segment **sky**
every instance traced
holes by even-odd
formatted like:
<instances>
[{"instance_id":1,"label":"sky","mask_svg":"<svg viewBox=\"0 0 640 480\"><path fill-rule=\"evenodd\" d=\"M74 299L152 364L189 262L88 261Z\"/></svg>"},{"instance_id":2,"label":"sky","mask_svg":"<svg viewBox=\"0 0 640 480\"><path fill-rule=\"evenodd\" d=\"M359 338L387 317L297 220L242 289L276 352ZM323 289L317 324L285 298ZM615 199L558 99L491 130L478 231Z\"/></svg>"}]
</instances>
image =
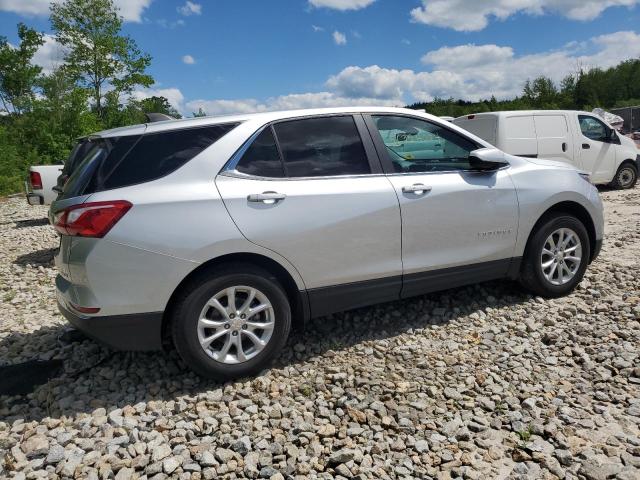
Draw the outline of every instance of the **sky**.
<instances>
[{"instance_id":1,"label":"sky","mask_svg":"<svg viewBox=\"0 0 640 480\"><path fill-rule=\"evenodd\" d=\"M494 96L500 99L519 95L526 80L543 74L559 82L566 75L583 68L612 66L626 59L640 57L640 0L115 0L125 21L122 30L136 40L140 48L154 57L149 71L157 82L151 88L135 90L135 98L163 94L185 116L201 108L210 115L296 108L353 105L378 105L401 106L415 102L449 97L473 100ZM64 54L51 34L48 16L49 0L0 0L0 34L16 44L16 24L21 21L47 34L45 45L36 53L35 61L47 71L59 64Z\"/></svg>"}]
</instances>

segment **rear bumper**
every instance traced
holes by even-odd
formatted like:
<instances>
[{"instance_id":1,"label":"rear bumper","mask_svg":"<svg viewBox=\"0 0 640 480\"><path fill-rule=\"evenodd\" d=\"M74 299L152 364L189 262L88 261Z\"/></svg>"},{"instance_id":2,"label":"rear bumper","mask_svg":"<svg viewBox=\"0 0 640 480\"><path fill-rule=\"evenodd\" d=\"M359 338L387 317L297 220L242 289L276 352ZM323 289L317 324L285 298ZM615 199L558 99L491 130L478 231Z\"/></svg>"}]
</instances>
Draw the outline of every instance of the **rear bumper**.
<instances>
[{"instance_id":1,"label":"rear bumper","mask_svg":"<svg viewBox=\"0 0 640 480\"><path fill-rule=\"evenodd\" d=\"M127 315L103 316L91 317L78 314L65 307L62 303L58 301L59 310L71 324L91 338L116 350L137 351L153 351L162 349L161 332L163 312L159 312Z\"/></svg>"}]
</instances>

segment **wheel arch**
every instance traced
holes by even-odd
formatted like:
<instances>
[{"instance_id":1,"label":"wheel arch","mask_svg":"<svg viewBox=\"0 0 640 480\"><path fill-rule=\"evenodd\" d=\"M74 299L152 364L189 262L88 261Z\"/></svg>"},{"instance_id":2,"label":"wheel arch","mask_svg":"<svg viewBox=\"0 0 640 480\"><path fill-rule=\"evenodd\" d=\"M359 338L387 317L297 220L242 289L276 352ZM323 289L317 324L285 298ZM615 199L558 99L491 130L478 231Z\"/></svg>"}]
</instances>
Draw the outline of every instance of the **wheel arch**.
<instances>
[{"instance_id":1,"label":"wheel arch","mask_svg":"<svg viewBox=\"0 0 640 480\"><path fill-rule=\"evenodd\" d=\"M211 259L201 264L193 270L180 282L171 295L163 314L162 325L162 341L165 346L171 343L170 332L171 319L176 300L185 287L193 280L198 277L213 273L222 267L241 264L258 267L270 273L281 285L284 289L291 306L292 318L292 327L301 329L310 316L310 310L306 290L300 290L291 274L279 262L261 254L246 252L236 252Z\"/></svg>"},{"instance_id":2,"label":"wheel arch","mask_svg":"<svg viewBox=\"0 0 640 480\"><path fill-rule=\"evenodd\" d=\"M526 256L530 243L531 239L537 230L546 220L550 216L556 214L568 214L573 216L582 222L586 229L589 237L590 249L590 254L589 263L593 260L596 254L596 230L594 221L586 208L579 203L574 201L562 201L553 205L542 213L530 231L527 240L524 255Z\"/></svg>"}]
</instances>

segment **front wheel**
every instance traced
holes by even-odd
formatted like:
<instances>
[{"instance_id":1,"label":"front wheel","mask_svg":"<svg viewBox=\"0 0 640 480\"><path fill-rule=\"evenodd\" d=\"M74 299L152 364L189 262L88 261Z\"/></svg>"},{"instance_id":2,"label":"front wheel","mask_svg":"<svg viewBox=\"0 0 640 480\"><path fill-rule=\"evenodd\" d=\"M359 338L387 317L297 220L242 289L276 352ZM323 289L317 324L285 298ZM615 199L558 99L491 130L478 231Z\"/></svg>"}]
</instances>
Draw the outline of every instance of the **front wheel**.
<instances>
[{"instance_id":1,"label":"front wheel","mask_svg":"<svg viewBox=\"0 0 640 480\"><path fill-rule=\"evenodd\" d=\"M214 277L197 279L185 288L185 292L174 308L172 322L172 335L177 351L188 366L201 376L222 380L252 375L265 368L282 349L289 333L291 322L291 316L289 302L280 284L265 271L249 268L221 272Z\"/></svg>"},{"instance_id":2,"label":"front wheel","mask_svg":"<svg viewBox=\"0 0 640 480\"><path fill-rule=\"evenodd\" d=\"M633 163L628 162L621 165L618 170L611 184L612 187L618 189L629 189L633 188L636 184L638 176L638 169Z\"/></svg>"},{"instance_id":3,"label":"front wheel","mask_svg":"<svg viewBox=\"0 0 640 480\"><path fill-rule=\"evenodd\" d=\"M570 293L582 279L586 270L590 256L590 243L588 234L585 227L578 218L566 214L555 214L546 218L533 233L526 248L521 273L520 281L527 289L538 295L545 297L558 297Z\"/></svg>"}]
</instances>

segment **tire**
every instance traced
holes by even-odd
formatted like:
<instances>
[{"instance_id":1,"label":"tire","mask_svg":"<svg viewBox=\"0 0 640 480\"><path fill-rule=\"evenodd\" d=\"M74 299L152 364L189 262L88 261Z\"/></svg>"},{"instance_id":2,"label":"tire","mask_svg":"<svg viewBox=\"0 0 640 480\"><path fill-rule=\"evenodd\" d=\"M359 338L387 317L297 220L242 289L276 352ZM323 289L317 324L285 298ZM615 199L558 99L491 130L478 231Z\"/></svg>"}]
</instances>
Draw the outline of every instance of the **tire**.
<instances>
[{"instance_id":1,"label":"tire","mask_svg":"<svg viewBox=\"0 0 640 480\"><path fill-rule=\"evenodd\" d=\"M172 310L171 331L175 347L183 360L191 369L201 376L222 381L256 374L268 366L283 348L291 328L291 314L289 302L283 289L276 279L266 271L247 265L237 265L212 274L200 276L188 284ZM252 288L256 292L250 308L268 305L272 307L241 320L240 316L229 312L235 309L229 308L230 287L234 287L235 308L238 312L249 298ZM201 343L201 339L209 339L218 336L206 349ZM263 348L250 339L252 334L260 340L265 340ZM270 319L272 328L256 329L255 324L270 326ZM238 348L238 339L242 348L242 354ZM212 300L219 295L217 303ZM228 352L222 357L226 346Z\"/></svg>"},{"instance_id":2,"label":"tire","mask_svg":"<svg viewBox=\"0 0 640 480\"><path fill-rule=\"evenodd\" d=\"M636 185L638 176L638 170L637 166L633 163L627 161L620 166L611 184L612 187L616 189L631 189Z\"/></svg>"},{"instance_id":3,"label":"tire","mask_svg":"<svg viewBox=\"0 0 640 480\"><path fill-rule=\"evenodd\" d=\"M589 262L591 249L589 237L586 228L580 220L568 214L555 213L541 219L529 239L524 255L520 278L520 282L526 289L539 296L550 298L560 297L569 294L576 287L583 277ZM552 239L559 244L564 243L559 241L558 232L564 229L565 239L570 231L579 242L579 247L568 253L563 253L559 256L560 260L555 255L543 254L544 248L552 246L546 242L553 233ZM570 250L578 243L571 240L565 249ZM561 266L560 259L572 275L571 277ZM580 262L568 259L575 258L579 255ZM549 267L543 269L543 263L547 265L552 262ZM556 265L555 271L553 271L553 264L554 260ZM554 252L553 247L545 250ZM563 279L558 275L562 271ZM551 280L547 275L551 272Z\"/></svg>"}]
</instances>

